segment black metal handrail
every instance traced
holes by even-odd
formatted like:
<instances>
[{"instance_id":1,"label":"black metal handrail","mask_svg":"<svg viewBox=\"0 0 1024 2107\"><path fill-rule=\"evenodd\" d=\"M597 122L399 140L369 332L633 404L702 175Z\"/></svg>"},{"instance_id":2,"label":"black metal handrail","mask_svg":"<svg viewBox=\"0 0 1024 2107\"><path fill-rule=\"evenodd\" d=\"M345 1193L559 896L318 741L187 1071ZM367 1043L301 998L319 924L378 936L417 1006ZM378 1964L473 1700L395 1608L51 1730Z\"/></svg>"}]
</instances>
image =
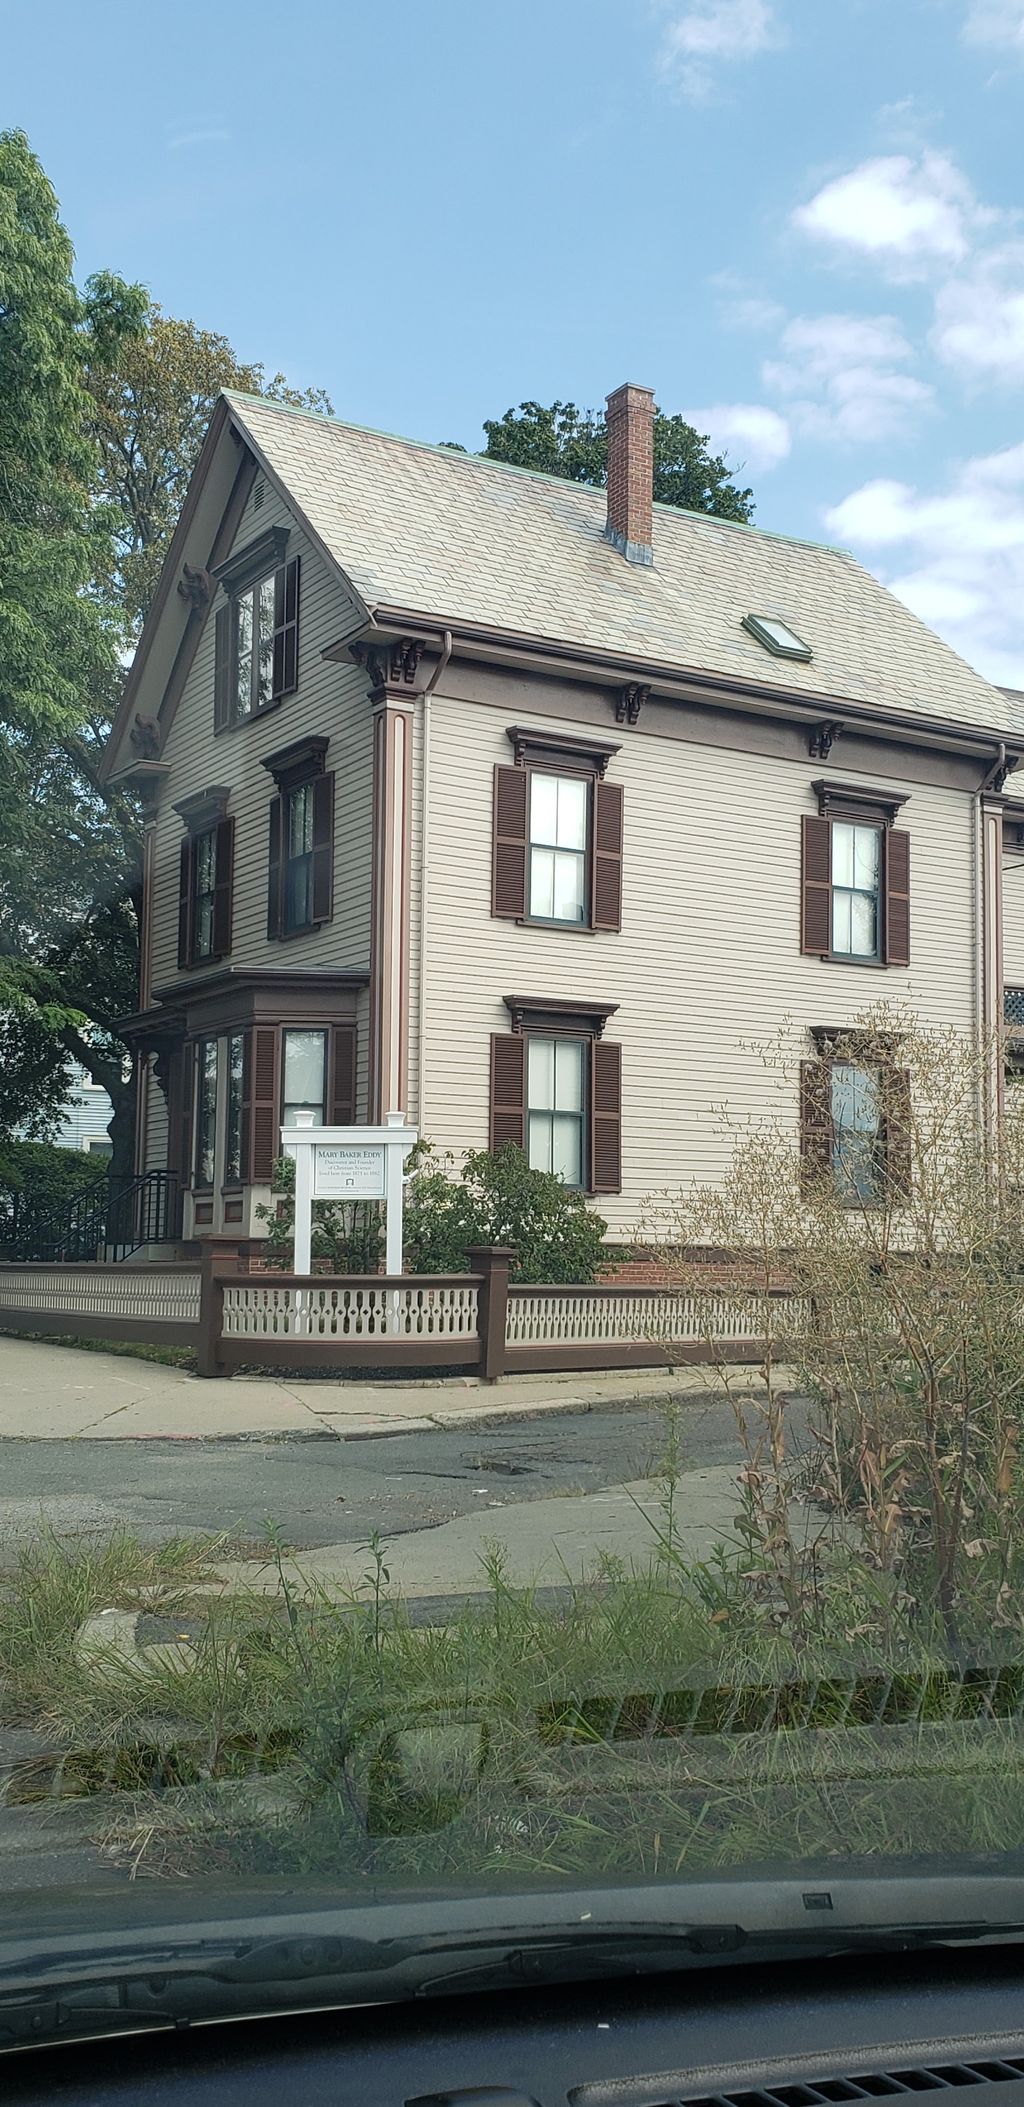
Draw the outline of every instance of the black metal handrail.
<instances>
[{"instance_id":1,"label":"black metal handrail","mask_svg":"<svg viewBox=\"0 0 1024 2107\"><path fill-rule=\"evenodd\" d=\"M0 1255L10 1262L80 1263L101 1259L121 1261L146 1244L176 1240L181 1234L181 1194L177 1173L153 1169L133 1179L107 1177L73 1198L59 1217L38 1218L31 1203L31 1192L16 1195L8 1224L0 1224Z\"/></svg>"}]
</instances>

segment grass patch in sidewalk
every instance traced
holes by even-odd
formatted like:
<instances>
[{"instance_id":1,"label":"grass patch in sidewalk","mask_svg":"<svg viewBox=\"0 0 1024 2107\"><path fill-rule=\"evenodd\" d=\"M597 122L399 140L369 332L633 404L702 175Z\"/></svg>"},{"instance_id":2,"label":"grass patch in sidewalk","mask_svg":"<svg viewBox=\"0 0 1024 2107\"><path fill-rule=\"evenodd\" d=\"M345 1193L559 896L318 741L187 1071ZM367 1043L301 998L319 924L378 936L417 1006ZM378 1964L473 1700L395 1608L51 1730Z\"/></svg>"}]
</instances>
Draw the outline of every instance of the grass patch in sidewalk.
<instances>
[{"instance_id":1,"label":"grass patch in sidewalk","mask_svg":"<svg viewBox=\"0 0 1024 2107\"><path fill-rule=\"evenodd\" d=\"M68 1738L75 1733L90 1683L75 1658L75 1640L85 1619L105 1609L172 1612L185 1608L210 1576L211 1559L223 1553L223 1542L177 1536L149 1549L128 1533L116 1533L95 1546L84 1548L45 1529L34 1543L18 1548L13 1567L4 1577L0 1609L0 1720L39 1724Z\"/></svg>"},{"instance_id":2,"label":"grass patch in sidewalk","mask_svg":"<svg viewBox=\"0 0 1024 2107\"><path fill-rule=\"evenodd\" d=\"M150 1551L125 1535L85 1551L48 1539L21 1554L0 1607L0 1670L8 1719L38 1726L64 1754L14 1776L7 1794L24 1805L71 1797L92 1802L95 1835L137 1876L318 1875L352 1887L452 1880L503 1886L542 1879L670 1877L759 1861L1024 1849L1024 1672L1011 1650L965 1674L927 1631L850 1640L848 1579L837 1624L797 1650L757 1600L737 1561L688 1566L658 1552L631 1568L606 1560L555 1600L509 1584L498 1548L486 1559L485 1596L438 1625L414 1626L390 1584L385 1547L370 1544L363 1583L342 1600L288 1578L285 1547L271 1533L265 1556L278 1567L277 1595L199 1596L213 1547L185 1538ZM83 1664L74 1647L81 1621L103 1608L138 1609L180 1624L192 1647L148 1663Z\"/></svg>"},{"instance_id":3,"label":"grass patch in sidewalk","mask_svg":"<svg viewBox=\"0 0 1024 2107\"><path fill-rule=\"evenodd\" d=\"M0 1338L4 1337L66 1348L145 1361L194 1373L196 1366L195 1351L190 1347L167 1346L124 1340L105 1340L44 1332L6 1331L0 1325Z\"/></svg>"}]
</instances>

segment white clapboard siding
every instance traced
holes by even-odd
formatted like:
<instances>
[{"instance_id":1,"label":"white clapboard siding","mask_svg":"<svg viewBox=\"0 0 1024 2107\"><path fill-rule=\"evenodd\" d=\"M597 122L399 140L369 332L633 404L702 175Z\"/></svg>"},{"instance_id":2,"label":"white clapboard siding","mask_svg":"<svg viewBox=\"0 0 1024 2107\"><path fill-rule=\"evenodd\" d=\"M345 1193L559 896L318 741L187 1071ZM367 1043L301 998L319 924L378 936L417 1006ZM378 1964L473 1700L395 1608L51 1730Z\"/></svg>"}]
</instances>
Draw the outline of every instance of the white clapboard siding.
<instances>
[{"instance_id":1,"label":"white clapboard siding","mask_svg":"<svg viewBox=\"0 0 1024 2107\"><path fill-rule=\"evenodd\" d=\"M365 970L368 965L371 886L371 721L366 678L355 666L323 660L323 649L354 630L354 607L343 586L272 489L260 478L265 497L256 512L251 497L233 546L241 547L274 524L289 524L288 557L301 556L298 689L265 717L214 736L214 641L216 602L212 605L162 758L169 767L156 826L153 931L153 986L158 989L177 978L177 925L181 821L173 806L183 798L214 785L227 785L235 824L232 968ZM334 915L329 925L283 944L266 938L269 808L275 785L260 759L310 733L330 737L325 766L335 774Z\"/></svg>"},{"instance_id":2,"label":"white clapboard siding","mask_svg":"<svg viewBox=\"0 0 1024 2107\"><path fill-rule=\"evenodd\" d=\"M490 915L493 767L511 759L505 710L437 696L434 701L430 748L429 930L425 1068L426 1129L436 1146L456 1150L487 1145L489 1034L510 1029L504 994L618 1003L606 1035L622 1045L623 1193L596 1203L616 1234L630 1234L648 1193L721 1175L731 1147L715 1110L727 1103L735 1121L775 1105L796 1126L795 1093L776 1095L758 1049L792 1019L809 1053L808 1026L849 1024L868 1006L888 997L910 1001L924 1020L970 1030L973 1020L972 799L961 791L913 782L900 822L912 834L911 967L872 972L800 955L801 815L818 809L810 785L823 766L625 731L610 772L626 789L622 933L520 927Z\"/></svg>"},{"instance_id":3,"label":"white clapboard siding","mask_svg":"<svg viewBox=\"0 0 1024 2107\"><path fill-rule=\"evenodd\" d=\"M1024 853L1015 852L1003 857L1003 924L1004 980L1007 985L1024 988Z\"/></svg>"}]
</instances>

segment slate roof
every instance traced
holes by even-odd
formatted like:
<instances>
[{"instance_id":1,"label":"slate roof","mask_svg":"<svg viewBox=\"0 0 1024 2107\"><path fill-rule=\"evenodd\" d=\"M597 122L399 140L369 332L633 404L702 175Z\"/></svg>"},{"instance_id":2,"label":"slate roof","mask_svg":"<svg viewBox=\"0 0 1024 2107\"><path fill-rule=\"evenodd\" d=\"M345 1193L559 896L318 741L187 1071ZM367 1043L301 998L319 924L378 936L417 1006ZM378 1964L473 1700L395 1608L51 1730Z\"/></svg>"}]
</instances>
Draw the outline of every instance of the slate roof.
<instances>
[{"instance_id":1,"label":"slate roof","mask_svg":"<svg viewBox=\"0 0 1024 2107\"><path fill-rule=\"evenodd\" d=\"M814 695L824 695L1024 737L1024 710L1006 693L985 681L847 552L658 505L654 508L654 567L631 566L603 539L605 492L231 392L227 398L233 417L372 611L391 606L458 624L509 630L620 657L631 666L649 662ZM810 663L775 658L740 626L749 612L779 614L814 651Z\"/></svg>"}]
</instances>

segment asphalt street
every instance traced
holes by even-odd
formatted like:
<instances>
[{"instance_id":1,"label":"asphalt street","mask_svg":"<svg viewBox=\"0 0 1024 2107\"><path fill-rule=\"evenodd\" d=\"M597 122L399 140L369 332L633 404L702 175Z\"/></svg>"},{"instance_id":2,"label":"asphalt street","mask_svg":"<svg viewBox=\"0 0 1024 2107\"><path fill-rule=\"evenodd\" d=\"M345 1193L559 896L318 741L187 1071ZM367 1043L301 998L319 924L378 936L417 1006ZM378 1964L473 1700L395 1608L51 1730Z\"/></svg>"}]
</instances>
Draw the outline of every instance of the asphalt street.
<instances>
[{"instance_id":1,"label":"asphalt street","mask_svg":"<svg viewBox=\"0 0 1024 2107\"><path fill-rule=\"evenodd\" d=\"M255 1555L270 1519L295 1549L366 1542L375 1529L386 1539L440 1526L458 1517L526 1501L598 1491L658 1475L669 1429L663 1409L634 1406L451 1430L399 1433L384 1438L187 1441L7 1440L0 1442L0 1563L9 1562L18 1545L47 1526L66 1539L124 1528L150 1544L183 1533L225 1537L225 1556ZM741 1452L729 1401L693 1399L676 1412L681 1470L738 1462Z\"/></svg>"}]
</instances>

